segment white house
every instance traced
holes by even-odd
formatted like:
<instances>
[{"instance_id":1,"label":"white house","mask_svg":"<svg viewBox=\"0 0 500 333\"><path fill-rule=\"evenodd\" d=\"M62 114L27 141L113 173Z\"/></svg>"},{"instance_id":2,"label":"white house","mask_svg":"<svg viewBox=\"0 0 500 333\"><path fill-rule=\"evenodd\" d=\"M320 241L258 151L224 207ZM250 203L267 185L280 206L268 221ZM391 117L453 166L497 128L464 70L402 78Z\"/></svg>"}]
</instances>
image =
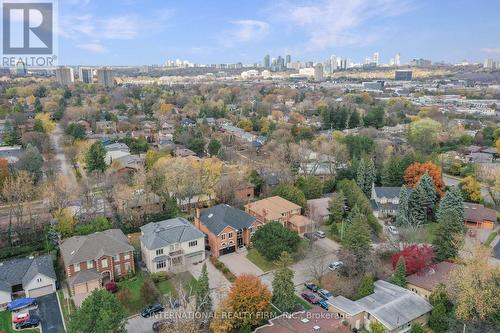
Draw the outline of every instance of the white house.
<instances>
[{"instance_id":1,"label":"white house","mask_svg":"<svg viewBox=\"0 0 500 333\"><path fill-rule=\"evenodd\" d=\"M371 203L374 215L377 217L395 216L399 205L399 198L401 187L377 187L373 186L371 196Z\"/></svg>"},{"instance_id":2,"label":"white house","mask_svg":"<svg viewBox=\"0 0 500 333\"><path fill-rule=\"evenodd\" d=\"M203 233L197 229L188 221L183 218L176 218L147 224L141 227L141 235L140 239L141 245L142 258L148 269L151 273L172 271L173 272L181 272L186 270L188 265L200 262L205 259L205 237Z\"/></svg>"},{"instance_id":3,"label":"white house","mask_svg":"<svg viewBox=\"0 0 500 333\"><path fill-rule=\"evenodd\" d=\"M4 307L7 303L11 301L12 296L24 297L40 297L52 293L56 291L56 275L53 266L52 257L48 256L41 256L37 257L33 257L16 259L4 262L0 262L0 308Z\"/></svg>"}]
</instances>

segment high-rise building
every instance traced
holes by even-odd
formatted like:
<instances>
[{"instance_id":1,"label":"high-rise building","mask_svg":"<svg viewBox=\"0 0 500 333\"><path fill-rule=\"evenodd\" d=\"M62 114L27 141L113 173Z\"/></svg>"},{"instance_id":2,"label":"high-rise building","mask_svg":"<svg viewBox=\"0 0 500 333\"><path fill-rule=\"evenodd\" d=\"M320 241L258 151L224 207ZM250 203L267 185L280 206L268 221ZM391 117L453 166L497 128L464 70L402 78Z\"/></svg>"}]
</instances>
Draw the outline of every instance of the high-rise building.
<instances>
[{"instance_id":1,"label":"high-rise building","mask_svg":"<svg viewBox=\"0 0 500 333\"><path fill-rule=\"evenodd\" d=\"M323 79L323 65L320 63L319 63L314 66L314 80L317 81L322 81Z\"/></svg>"},{"instance_id":2,"label":"high-rise building","mask_svg":"<svg viewBox=\"0 0 500 333\"><path fill-rule=\"evenodd\" d=\"M79 70L79 81L83 82L88 84L93 83L93 69L91 68L80 67Z\"/></svg>"},{"instance_id":3,"label":"high-rise building","mask_svg":"<svg viewBox=\"0 0 500 333\"><path fill-rule=\"evenodd\" d=\"M19 59L16 63L16 75L21 76L25 76L27 73L26 65L25 64L21 58L19 58Z\"/></svg>"},{"instance_id":4,"label":"high-rise building","mask_svg":"<svg viewBox=\"0 0 500 333\"><path fill-rule=\"evenodd\" d=\"M63 66L56 68L55 73L56 71L56 79L59 84L65 86L72 84L74 81L74 75L73 68L69 67L61 67Z\"/></svg>"},{"instance_id":5,"label":"high-rise building","mask_svg":"<svg viewBox=\"0 0 500 333\"><path fill-rule=\"evenodd\" d=\"M289 65L290 63L291 65L291 55L286 55L285 60L285 65L288 69Z\"/></svg>"},{"instance_id":6,"label":"high-rise building","mask_svg":"<svg viewBox=\"0 0 500 333\"><path fill-rule=\"evenodd\" d=\"M266 56L265 54L263 65L266 68L270 68L271 65L270 60L270 56L268 53Z\"/></svg>"},{"instance_id":7,"label":"high-rise building","mask_svg":"<svg viewBox=\"0 0 500 333\"><path fill-rule=\"evenodd\" d=\"M97 69L97 83L100 85L107 87L112 87L114 84L114 80L113 73L112 69L105 67Z\"/></svg>"},{"instance_id":8,"label":"high-rise building","mask_svg":"<svg viewBox=\"0 0 500 333\"><path fill-rule=\"evenodd\" d=\"M394 58L394 66L401 66L400 55L399 51L398 54L397 52Z\"/></svg>"},{"instance_id":9,"label":"high-rise building","mask_svg":"<svg viewBox=\"0 0 500 333\"><path fill-rule=\"evenodd\" d=\"M489 69L493 69L495 66L495 61L492 59L485 59L483 66L484 68Z\"/></svg>"},{"instance_id":10,"label":"high-rise building","mask_svg":"<svg viewBox=\"0 0 500 333\"><path fill-rule=\"evenodd\" d=\"M337 70L338 68L338 63L336 55L331 55L330 58L330 66L331 72L333 72Z\"/></svg>"},{"instance_id":11,"label":"high-rise building","mask_svg":"<svg viewBox=\"0 0 500 333\"><path fill-rule=\"evenodd\" d=\"M375 65L376 66L380 65L379 64L379 54L378 52L374 52L373 57L373 62Z\"/></svg>"}]
</instances>

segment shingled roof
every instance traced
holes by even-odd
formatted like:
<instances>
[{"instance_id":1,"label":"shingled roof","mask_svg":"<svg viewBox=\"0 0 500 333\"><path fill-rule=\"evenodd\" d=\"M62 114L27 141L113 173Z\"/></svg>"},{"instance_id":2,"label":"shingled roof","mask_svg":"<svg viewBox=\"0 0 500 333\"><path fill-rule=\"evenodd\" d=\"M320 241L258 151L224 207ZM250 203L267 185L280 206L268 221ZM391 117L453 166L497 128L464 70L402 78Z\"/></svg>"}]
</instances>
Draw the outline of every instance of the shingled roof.
<instances>
[{"instance_id":1,"label":"shingled roof","mask_svg":"<svg viewBox=\"0 0 500 333\"><path fill-rule=\"evenodd\" d=\"M27 284L39 273L55 280L56 276L53 266L53 261L51 256L46 255L46 256L14 259L9 261L1 262L0 265L0 290L11 291L11 287L22 283L23 287Z\"/></svg>"},{"instance_id":2,"label":"shingled roof","mask_svg":"<svg viewBox=\"0 0 500 333\"><path fill-rule=\"evenodd\" d=\"M214 234L218 236L228 225L236 230L248 229L252 226L256 219L256 218L241 210L232 207L226 204L220 204L205 210L200 213L199 220Z\"/></svg>"},{"instance_id":3,"label":"shingled roof","mask_svg":"<svg viewBox=\"0 0 500 333\"><path fill-rule=\"evenodd\" d=\"M149 223L141 227L142 236L140 238L143 245L150 250L164 247L170 245L170 244L181 243L188 241L204 238L204 234L196 228L190 222L183 218L179 217L158 222Z\"/></svg>"}]
</instances>

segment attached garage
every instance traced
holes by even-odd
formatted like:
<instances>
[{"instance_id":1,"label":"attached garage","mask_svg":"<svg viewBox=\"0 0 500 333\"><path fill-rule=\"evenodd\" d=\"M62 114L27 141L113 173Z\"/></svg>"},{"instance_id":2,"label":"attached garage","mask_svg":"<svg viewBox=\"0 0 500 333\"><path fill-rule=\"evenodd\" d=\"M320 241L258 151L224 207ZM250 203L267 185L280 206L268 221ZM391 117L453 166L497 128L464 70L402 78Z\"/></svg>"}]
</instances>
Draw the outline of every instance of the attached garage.
<instances>
[{"instance_id":1,"label":"attached garage","mask_svg":"<svg viewBox=\"0 0 500 333\"><path fill-rule=\"evenodd\" d=\"M219 254L219 255L223 255L235 252L236 251L236 247L234 244L233 246L225 247L227 248L220 249Z\"/></svg>"},{"instance_id":2,"label":"attached garage","mask_svg":"<svg viewBox=\"0 0 500 333\"><path fill-rule=\"evenodd\" d=\"M55 292L53 285L48 285L46 286L27 290L27 296L33 298L44 296L52 293Z\"/></svg>"},{"instance_id":3,"label":"attached garage","mask_svg":"<svg viewBox=\"0 0 500 333\"><path fill-rule=\"evenodd\" d=\"M197 252L190 255L186 255L185 260L185 264L188 265L189 265L201 262L202 261L205 259L204 252L205 251L199 251L201 252Z\"/></svg>"}]
</instances>

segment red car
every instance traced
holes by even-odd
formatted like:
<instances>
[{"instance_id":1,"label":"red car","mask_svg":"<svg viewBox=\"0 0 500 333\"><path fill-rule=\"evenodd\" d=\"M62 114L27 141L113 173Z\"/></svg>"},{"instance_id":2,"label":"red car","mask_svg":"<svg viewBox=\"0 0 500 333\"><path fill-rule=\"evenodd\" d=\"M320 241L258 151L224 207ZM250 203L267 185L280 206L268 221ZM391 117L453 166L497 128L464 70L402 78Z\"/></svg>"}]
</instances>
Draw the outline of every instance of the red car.
<instances>
[{"instance_id":1,"label":"red car","mask_svg":"<svg viewBox=\"0 0 500 333\"><path fill-rule=\"evenodd\" d=\"M25 321L30 319L30 317L29 313L22 313L15 315L13 318L13 322L14 324L21 323Z\"/></svg>"},{"instance_id":2,"label":"red car","mask_svg":"<svg viewBox=\"0 0 500 333\"><path fill-rule=\"evenodd\" d=\"M301 295L305 300L312 304L317 304L319 303L319 299L316 296L311 293L306 292L302 292Z\"/></svg>"}]
</instances>

